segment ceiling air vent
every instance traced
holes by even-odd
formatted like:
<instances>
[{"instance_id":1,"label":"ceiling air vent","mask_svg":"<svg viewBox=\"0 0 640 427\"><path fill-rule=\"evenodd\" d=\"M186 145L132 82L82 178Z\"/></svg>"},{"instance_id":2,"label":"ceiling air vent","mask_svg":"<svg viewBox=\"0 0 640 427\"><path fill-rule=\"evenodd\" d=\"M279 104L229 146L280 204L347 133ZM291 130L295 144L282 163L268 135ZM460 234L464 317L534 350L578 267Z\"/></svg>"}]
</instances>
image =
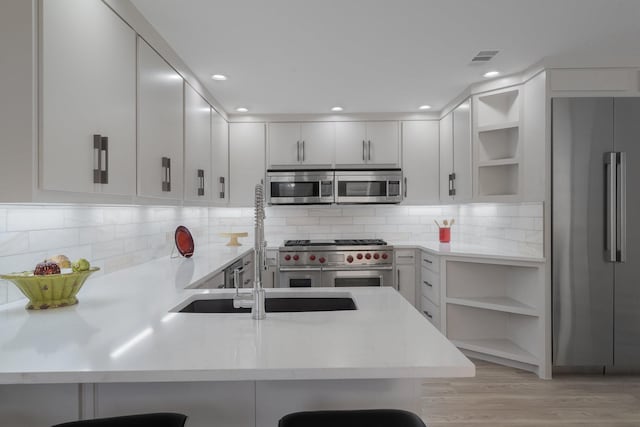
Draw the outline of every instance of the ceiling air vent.
<instances>
[{"instance_id":1,"label":"ceiling air vent","mask_svg":"<svg viewBox=\"0 0 640 427\"><path fill-rule=\"evenodd\" d=\"M486 63L493 59L499 52L498 50L484 50L479 52L472 58L471 63Z\"/></svg>"}]
</instances>

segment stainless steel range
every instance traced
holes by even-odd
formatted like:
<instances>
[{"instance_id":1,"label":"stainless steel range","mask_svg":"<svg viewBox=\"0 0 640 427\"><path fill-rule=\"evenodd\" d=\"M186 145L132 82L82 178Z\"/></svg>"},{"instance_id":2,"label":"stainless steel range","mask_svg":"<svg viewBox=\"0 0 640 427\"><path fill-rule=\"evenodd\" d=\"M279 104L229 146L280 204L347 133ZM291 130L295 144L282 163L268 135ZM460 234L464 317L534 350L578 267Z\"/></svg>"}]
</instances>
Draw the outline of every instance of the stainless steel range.
<instances>
[{"instance_id":1,"label":"stainless steel range","mask_svg":"<svg viewBox=\"0 0 640 427\"><path fill-rule=\"evenodd\" d=\"M340 240L290 240L285 242L283 247L279 247L279 255L280 287L351 287L374 286L394 286L393 279L393 248L384 241L379 239L344 239Z\"/></svg>"}]
</instances>

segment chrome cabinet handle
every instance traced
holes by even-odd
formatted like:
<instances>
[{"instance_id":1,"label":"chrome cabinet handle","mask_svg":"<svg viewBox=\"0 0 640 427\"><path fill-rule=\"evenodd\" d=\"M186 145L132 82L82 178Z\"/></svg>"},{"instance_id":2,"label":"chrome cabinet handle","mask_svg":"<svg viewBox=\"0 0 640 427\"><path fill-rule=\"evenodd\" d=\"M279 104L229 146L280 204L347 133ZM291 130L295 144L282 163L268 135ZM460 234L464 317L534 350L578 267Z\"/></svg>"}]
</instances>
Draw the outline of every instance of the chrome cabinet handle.
<instances>
[{"instance_id":1,"label":"chrome cabinet handle","mask_svg":"<svg viewBox=\"0 0 640 427\"><path fill-rule=\"evenodd\" d=\"M617 171L618 189L619 193L617 198L619 205L617 208L618 218L617 224L619 229L619 233L620 239L617 246L618 262L626 262L627 254L627 238L626 197L627 186L626 171L626 152L619 152L617 159Z\"/></svg>"},{"instance_id":2,"label":"chrome cabinet handle","mask_svg":"<svg viewBox=\"0 0 640 427\"><path fill-rule=\"evenodd\" d=\"M364 139L362 142L362 160L365 161L366 159L366 142Z\"/></svg>"},{"instance_id":3,"label":"chrome cabinet handle","mask_svg":"<svg viewBox=\"0 0 640 427\"><path fill-rule=\"evenodd\" d=\"M369 162L371 159L371 141L369 140L367 145L368 147L368 157L367 155Z\"/></svg>"},{"instance_id":4,"label":"chrome cabinet handle","mask_svg":"<svg viewBox=\"0 0 640 427\"><path fill-rule=\"evenodd\" d=\"M221 190L219 194L219 198L222 199L226 198L225 197L225 177L221 176L219 178L219 182L221 186Z\"/></svg>"},{"instance_id":5,"label":"chrome cabinet handle","mask_svg":"<svg viewBox=\"0 0 640 427\"><path fill-rule=\"evenodd\" d=\"M400 290L400 271L398 268L397 273L397 288L399 292Z\"/></svg>"},{"instance_id":6,"label":"chrome cabinet handle","mask_svg":"<svg viewBox=\"0 0 640 427\"><path fill-rule=\"evenodd\" d=\"M424 310L423 309L423 313L430 319L433 319L433 317L428 311Z\"/></svg>"},{"instance_id":7,"label":"chrome cabinet handle","mask_svg":"<svg viewBox=\"0 0 640 427\"><path fill-rule=\"evenodd\" d=\"M300 141L297 141L297 161L300 162Z\"/></svg>"},{"instance_id":8,"label":"chrome cabinet handle","mask_svg":"<svg viewBox=\"0 0 640 427\"><path fill-rule=\"evenodd\" d=\"M616 175L617 153L613 152L604 153L604 161L606 173L606 193L607 204L606 219L607 223L606 227L605 251L606 259L610 262L616 262L617 258L616 250L617 244L616 238L617 228L616 220L617 216L616 207L617 209L617 194Z\"/></svg>"},{"instance_id":9,"label":"chrome cabinet handle","mask_svg":"<svg viewBox=\"0 0 640 427\"><path fill-rule=\"evenodd\" d=\"M302 144L302 160L304 163L305 159L305 142L303 139Z\"/></svg>"},{"instance_id":10,"label":"chrome cabinet handle","mask_svg":"<svg viewBox=\"0 0 640 427\"><path fill-rule=\"evenodd\" d=\"M205 194L205 187L204 170L202 169L198 169L197 171L198 183L198 187L197 192L198 196L204 196Z\"/></svg>"},{"instance_id":11,"label":"chrome cabinet handle","mask_svg":"<svg viewBox=\"0 0 640 427\"><path fill-rule=\"evenodd\" d=\"M455 182L456 177L455 173L452 173L448 175L449 181L449 196L454 196L456 195Z\"/></svg>"},{"instance_id":12,"label":"chrome cabinet handle","mask_svg":"<svg viewBox=\"0 0 640 427\"><path fill-rule=\"evenodd\" d=\"M94 152L96 152L97 161L93 160L96 166L93 171L93 182L99 184L108 184L109 159L108 150L108 137L97 134L93 134L93 144Z\"/></svg>"},{"instance_id":13,"label":"chrome cabinet handle","mask_svg":"<svg viewBox=\"0 0 640 427\"><path fill-rule=\"evenodd\" d=\"M426 281L423 281L423 283L430 287L433 287L433 285Z\"/></svg>"},{"instance_id":14,"label":"chrome cabinet handle","mask_svg":"<svg viewBox=\"0 0 640 427\"><path fill-rule=\"evenodd\" d=\"M423 261L428 262L426 263L432 264L433 262L431 260L424 258L423 257Z\"/></svg>"},{"instance_id":15,"label":"chrome cabinet handle","mask_svg":"<svg viewBox=\"0 0 640 427\"><path fill-rule=\"evenodd\" d=\"M407 177L404 177L404 196L406 199L407 195Z\"/></svg>"},{"instance_id":16,"label":"chrome cabinet handle","mask_svg":"<svg viewBox=\"0 0 640 427\"><path fill-rule=\"evenodd\" d=\"M162 192L171 192L171 162L170 158L166 157L162 157L162 163L161 163L163 170Z\"/></svg>"}]
</instances>

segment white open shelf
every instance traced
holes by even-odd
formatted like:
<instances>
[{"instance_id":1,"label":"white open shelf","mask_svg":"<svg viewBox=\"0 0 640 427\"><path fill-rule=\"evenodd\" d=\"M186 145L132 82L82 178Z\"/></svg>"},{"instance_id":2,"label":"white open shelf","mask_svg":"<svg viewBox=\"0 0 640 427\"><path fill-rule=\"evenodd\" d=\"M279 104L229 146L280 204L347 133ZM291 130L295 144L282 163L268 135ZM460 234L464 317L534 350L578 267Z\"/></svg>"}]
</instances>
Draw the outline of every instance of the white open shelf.
<instances>
[{"instance_id":1,"label":"white open shelf","mask_svg":"<svg viewBox=\"0 0 640 427\"><path fill-rule=\"evenodd\" d=\"M479 196L511 196L519 194L519 163L508 162L500 164L487 166L478 165L478 182L477 187Z\"/></svg>"},{"instance_id":2,"label":"white open shelf","mask_svg":"<svg viewBox=\"0 0 640 427\"><path fill-rule=\"evenodd\" d=\"M447 298L446 303L453 304L499 311L530 316L539 316L538 312L535 307L522 303L514 299L507 297L476 297L468 298Z\"/></svg>"},{"instance_id":3,"label":"white open shelf","mask_svg":"<svg viewBox=\"0 0 640 427\"><path fill-rule=\"evenodd\" d=\"M532 354L520 347L512 341L505 339L476 339L474 340L452 340L452 343L459 348L486 354L530 364L535 365L539 364L538 359Z\"/></svg>"},{"instance_id":4,"label":"white open shelf","mask_svg":"<svg viewBox=\"0 0 640 427\"><path fill-rule=\"evenodd\" d=\"M492 132L496 131L507 130L517 128L521 125L519 121L513 121L511 122L506 122L483 126L478 126L477 129L478 132Z\"/></svg>"},{"instance_id":5,"label":"white open shelf","mask_svg":"<svg viewBox=\"0 0 640 427\"><path fill-rule=\"evenodd\" d=\"M499 126L508 123L519 122L520 118L519 97L519 89L514 89L481 96L478 96L477 113L478 122L477 124L478 128L490 128L494 126Z\"/></svg>"},{"instance_id":6,"label":"white open shelf","mask_svg":"<svg viewBox=\"0 0 640 427\"><path fill-rule=\"evenodd\" d=\"M508 159L517 159L519 152L519 129L517 126L494 130L482 131L478 129L478 159L480 162L485 161Z\"/></svg>"},{"instance_id":7,"label":"white open shelf","mask_svg":"<svg viewBox=\"0 0 640 427\"><path fill-rule=\"evenodd\" d=\"M539 323L542 320L537 317L487 309L451 304L447 304L446 323L447 337L456 345L461 348L535 365L539 364L539 358L535 355L538 351Z\"/></svg>"}]
</instances>

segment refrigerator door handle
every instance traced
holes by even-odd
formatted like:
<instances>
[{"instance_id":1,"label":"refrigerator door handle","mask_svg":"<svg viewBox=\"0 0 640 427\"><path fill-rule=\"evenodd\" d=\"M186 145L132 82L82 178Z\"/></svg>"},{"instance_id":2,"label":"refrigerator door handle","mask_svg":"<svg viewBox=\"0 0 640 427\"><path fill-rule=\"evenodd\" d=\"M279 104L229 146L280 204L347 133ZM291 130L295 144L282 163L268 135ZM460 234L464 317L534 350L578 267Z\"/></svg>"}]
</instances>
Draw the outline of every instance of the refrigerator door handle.
<instances>
[{"instance_id":1,"label":"refrigerator door handle","mask_svg":"<svg viewBox=\"0 0 640 427\"><path fill-rule=\"evenodd\" d=\"M626 200L627 185L626 180L626 152L619 152L617 156L617 184L618 190L617 199L618 203L617 208L617 245L616 249L618 262L626 262L627 254L627 236Z\"/></svg>"},{"instance_id":2,"label":"refrigerator door handle","mask_svg":"<svg viewBox=\"0 0 640 427\"><path fill-rule=\"evenodd\" d=\"M606 193L606 213L605 236L605 259L610 262L617 262L616 252L617 248L616 236L617 232L617 226L616 222L617 216L616 210L617 206L617 187L616 183L617 167L617 153L613 152L606 152L604 156L605 173L606 185L605 189Z\"/></svg>"}]
</instances>

